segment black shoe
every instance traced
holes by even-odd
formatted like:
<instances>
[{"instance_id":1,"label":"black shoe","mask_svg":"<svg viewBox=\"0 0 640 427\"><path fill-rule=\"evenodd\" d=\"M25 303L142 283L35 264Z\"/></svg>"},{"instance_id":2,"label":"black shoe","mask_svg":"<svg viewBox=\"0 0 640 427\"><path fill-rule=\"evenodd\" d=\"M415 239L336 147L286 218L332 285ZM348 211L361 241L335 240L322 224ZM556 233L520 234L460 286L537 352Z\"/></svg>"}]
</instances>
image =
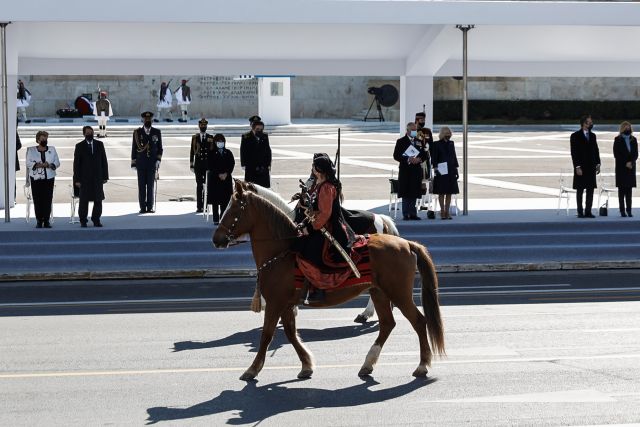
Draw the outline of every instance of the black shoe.
<instances>
[{"instance_id":1,"label":"black shoe","mask_svg":"<svg viewBox=\"0 0 640 427\"><path fill-rule=\"evenodd\" d=\"M596 218L592 213L588 213L583 216L586 218Z\"/></svg>"},{"instance_id":2,"label":"black shoe","mask_svg":"<svg viewBox=\"0 0 640 427\"><path fill-rule=\"evenodd\" d=\"M196 211L196 213L203 213L203 209L202 208L198 208Z\"/></svg>"},{"instance_id":3,"label":"black shoe","mask_svg":"<svg viewBox=\"0 0 640 427\"><path fill-rule=\"evenodd\" d=\"M139 212L141 214L143 214L147 212L147 210L145 209L140 209Z\"/></svg>"},{"instance_id":4,"label":"black shoe","mask_svg":"<svg viewBox=\"0 0 640 427\"><path fill-rule=\"evenodd\" d=\"M584 214L580 212L578 213L577 214L577 218L585 218Z\"/></svg>"},{"instance_id":5,"label":"black shoe","mask_svg":"<svg viewBox=\"0 0 640 427\"><path fill-rule=\"evenodd\" d=\"M178 121L182 123L186 123L188 121L185 119L178 119Z\"/></svg>"},{"instance_id":6,"label":"black shoe","mask_svg":"<svg viewBox=\"0 0 640 427\"><path fill-rule=\"evenodd\" d=\"M633 217L632 212L631 211L627 211L627 216L629 217Z\"/></svg>"},{"instance_id":7,"label":"black shoe","mask_svg":"<svg viewBox=\"0 0 640 427\"><path fill-rule=\"evenodd\" d=\"M213 224L215 225L219 225L219 221L215 220L214 220Z\"/></svg>"},{"instance_id":8,"label":"black shoe","mask_svg":"<svg viewBox=\"0 0 640 427\"><path fill-rule=\"evenodd\" d=\"M620 214L621 217L627 217L627 214L623 211L621 211Z\"/></svg>"},{"instance_id":9,"label":"black shoe","mask_svg":"<svg viewBox=\"0 0 640 427\"><path fill-rule=\"evenodd\" d=\"M168 118L164 120L167 122L173 122L173 120Z\"/></svg>"},{"instance_id":10,"label":"black shoe","mask_svg":"<svg viewBox=\"0 0 640 427\"><path fill-rule=\"evenodd\" d=\"M421 218L416 215L413 215L408 217L410 218L408 219L413 220L421 220Z\"/></svg>"},{"instance_id":11,"label":"black shoe","mask_svg":"<svg viewBox=\"0 0 640 427\"><path fill-rule=\"evenodd\" d=\"M153 119L153 122L158 123L159 121L159 119Z\"/></svg>"},{"instance_id":12,"label":"black shoe","mask_svg":"<svg viewBox=\"0 0 640 427\"><path fill-rule=\"evenodd\" d=\"M87 226L87 222L85 221L81 221L80 224L81 228L86 228Z\"/></svg>"},{"instance_id":13,"label":"black shoe","mask_svg":"<svg viewBox=\"0 0 640 427\"><path fill-rule=\"evenodd\" d=\"M145 212L150 213L155 213L155 210L151 209L147 209L147 211Z\"/></svg>"},{"instance_id":14,"label":"black shoe","mask_svg":"<svg viewBox=\"0 0 640 427\"><path fill-rule=\"evenodd\" d=\"M43 223L41 221L37 221L36 228L42 228Z\"/></svg>"},{"instance_id":15,"label":"black shoe","mask_svg":"<svg viewBox=\"0 0 640 427\"><path fill-rule=\"evenodd\" d=\"M94 228L95 227L103 227L103 224L99 221L93 221Z\"/></svg>"},{"instance_id":16,"label":"black shoe","mask_svg":"<svg viewBox=\"0 0 640 427\"><path fill-rule=\"evenodd\" d=\"M410 217L408 216L403 216L403 220L410 220Z\"/></svg>"},{"instance_id":17,"label":"black shoe","mask_svg":"<svg viewBox=\"0 0 640 427\"><path fill-rule=\"evenodd\" d=\"M307 300L311 303L319 303L324 301L325 297L325 291L322 289L314 288L312 292L309 293Z\"/></svg>"},{"instance_id":18,"label":"black shoe","mask_svg":"<svg viewBox=\"0 0 640 427\"><path fill-rule=\"evenodd\" d=\"M43 225L44 228L52 228L52 227L49 221L45 221Z\"/></svg>"}]
</instances>

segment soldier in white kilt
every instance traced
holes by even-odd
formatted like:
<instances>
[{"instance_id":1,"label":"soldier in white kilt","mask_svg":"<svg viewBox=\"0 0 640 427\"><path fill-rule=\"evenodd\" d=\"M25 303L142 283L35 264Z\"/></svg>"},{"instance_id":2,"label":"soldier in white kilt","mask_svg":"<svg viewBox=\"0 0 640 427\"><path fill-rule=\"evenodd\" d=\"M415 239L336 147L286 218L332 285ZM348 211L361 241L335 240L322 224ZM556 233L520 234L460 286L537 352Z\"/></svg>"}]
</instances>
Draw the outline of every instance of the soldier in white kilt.
<instances>
[{"instance_id":1,"label":"soldier in white kilt","mask_svg":"<svg viewBox=\"0 0 640 427\"><path fill-rule=\"evenodd\" d=\"M100 91L99 98L96 102L93 107L93 113L95 117L98 122L99 127L98 134L99 137L107 137L106 125L113 113L110 101L107 98L107 91Z\"/></svg>"},{"instance_id":2,"label":"soldier in white kilt","mask_svg":"<svg viewBox=\"0 0 640 427\"><path fill-rule=\"evenodd\" d=\"M162 81L161 85L158 99L157 108L157 117L152 121L157 122L163 120L163 112L166 111L167 113L165 119L168 122L173 122L171 109L172 107L172 93L167 83Z\"/></svg>"},{"instance_id":3,"label":"soldier in white kilt","mask_svg":"<svg viewBox=\"0 0 640 427\"><path fill-rule=\"evenodd\" d=\"M187 80L183 79L181 82L181 86L176 90L176 97L177 103L181 111L181 117L178 122L187 122L189 118L188 113L188 107L191 102L191 93L190 88L187 84Z\"/></svg>"},{"instance_id":4,"label":"soldier in white kilt","mask_svg":"<svg viewBox=\"0 0 640 427\"><path fill-rule=\"evenodd\" d=\"M18 116L23 122L28 123L26 112L26 108L30 105L31 95L30 91L26 89L22 80L18 80L17 97L17 106L19 114Z\"/></svg>"}]
</instances>

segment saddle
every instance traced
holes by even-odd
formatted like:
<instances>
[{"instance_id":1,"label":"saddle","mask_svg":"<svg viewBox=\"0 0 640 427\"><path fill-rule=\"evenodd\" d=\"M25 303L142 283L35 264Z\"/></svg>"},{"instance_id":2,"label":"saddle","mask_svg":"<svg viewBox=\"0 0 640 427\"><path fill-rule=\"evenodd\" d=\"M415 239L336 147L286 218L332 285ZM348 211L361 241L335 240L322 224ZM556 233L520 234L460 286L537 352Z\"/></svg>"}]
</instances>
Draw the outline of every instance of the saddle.
<instances>
[{"instance_id":1,"label":"saddle","mask_svg":"<svg viewBox=\"0 0 640 427\"><path fill-rule=\"evenodd\" d=\"M314 264L297 255L296 260L294 274L295 289L305 289L305 279L313 286L330 292L347 287L372 283L372 278L368 244L369 240L368 236L359 236L359 239L353 244L350 256L361 275L361 278L356 277L353 272L348 266L336 270L324 271Z\"/></svg>"}]
</instances>

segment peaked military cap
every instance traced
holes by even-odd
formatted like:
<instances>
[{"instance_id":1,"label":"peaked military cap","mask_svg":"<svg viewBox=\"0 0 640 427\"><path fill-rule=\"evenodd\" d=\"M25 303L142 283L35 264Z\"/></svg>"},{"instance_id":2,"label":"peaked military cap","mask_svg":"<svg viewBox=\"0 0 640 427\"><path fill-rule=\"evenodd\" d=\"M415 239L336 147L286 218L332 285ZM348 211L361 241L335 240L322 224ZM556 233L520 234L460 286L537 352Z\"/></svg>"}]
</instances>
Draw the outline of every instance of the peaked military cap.
<instances>
[{"instance_id":1,"label":"peaked military cap","mask_svg":"<svg viewBox=\"0 0 640 427\"><path fill-rule=\"evenodd\" d=\"M151 118L155 115L152 112L148 111L141 113L141 117L144 118Z\"/></svg>"},{"instance_id":2,"label":"peaked military cap","mask_svg":"<svg viewBox=\"0 0 640 427\"><path fill-rule=\"evenodd\" d=\"M203 118L200 119L198 123L201 124L207 125L208 123L207 119L203 117Z\"/></svg>"},{"instance_id":3,"label":"peaked military cap","mask_svg":"<svg viewBox=\"0 0 640 427\"><path fill-rule=\"evenodd\" d=\"M252 123L256 121L261 121L261 117L257 115L252 115L254 116L249 117L249 119L248 119L250 123Z\"/></svg>"},{"instance_id":4,"label":"peaked military cap","mask_svg":"<svg viewBox=\"0 0 640 427\"><path fill-rule=\"evenodd\" d=\"M422 112L417 112L415 115L416 119L417 117L421 117L425 118L426 117L426 113Z\"/></svg>"}]
</instances>

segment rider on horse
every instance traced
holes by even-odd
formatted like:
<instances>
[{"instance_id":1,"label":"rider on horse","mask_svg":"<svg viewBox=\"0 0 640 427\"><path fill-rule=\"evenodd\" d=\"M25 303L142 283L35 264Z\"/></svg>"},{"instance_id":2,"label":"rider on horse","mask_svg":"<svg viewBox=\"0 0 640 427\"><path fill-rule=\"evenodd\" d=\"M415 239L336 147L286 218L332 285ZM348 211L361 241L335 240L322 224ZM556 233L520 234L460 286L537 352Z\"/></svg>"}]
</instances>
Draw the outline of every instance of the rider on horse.
<instances>
[{"instance_id":1,"label":"rider on horse","mask_svg":"<svg viewBox=\"0 0 640 427\"><path fill-rule=\"evenodd\" d=\"M303 192L300 198L298 214L295 219L300 231L300 237L294 246L300 267L309 281L314 287L314 292L310 293L309 299L317 301L323 299L324 291L318 287L331 288L341 283L332 283L330 277L344 277L344 274L335 275L335 273L343 273L350 268L340 253L320 231L323 227L328 231L348 255L357 237L344 219L340 203L342 198L342 186L336 175L335 166L327 154L314 154L312 173L315 178L307 193Z\"/></svg>"}]
</instances>

